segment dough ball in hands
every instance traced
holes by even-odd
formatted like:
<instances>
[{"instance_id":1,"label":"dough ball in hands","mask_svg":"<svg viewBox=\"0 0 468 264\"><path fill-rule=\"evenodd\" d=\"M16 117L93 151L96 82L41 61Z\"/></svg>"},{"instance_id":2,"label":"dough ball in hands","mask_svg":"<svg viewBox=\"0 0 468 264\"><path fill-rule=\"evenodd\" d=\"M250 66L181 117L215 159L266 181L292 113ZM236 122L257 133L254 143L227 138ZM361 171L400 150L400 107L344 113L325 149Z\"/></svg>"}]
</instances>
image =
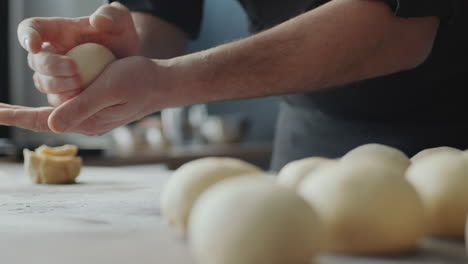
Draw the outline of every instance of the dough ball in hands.
<instances>
[{"instance_id":1,"label":"dough ball in hands","mask_svg":"<svg viewBox=\"0 0 468 264\"><path fill-rule=\"evenodd\" d=\"M362 160L366 160L374 162L383 163L391 165L393 168L398 170L402 173L404 173L411 163L407 155L401 151L395 148L388 146L380 144L367 144L358 147L350 151L342 157L341 162L347 162L352 163L359 162Z\"/></svg>"},{"instance_id":2,"label":"dough ball in hands","mask_svg":"<svg viewBox=\"0 0 468 264\"><path fill-rule=\"evenodd\" d=\"M292 188L292 189L296 189L305 176L315 171L320 167L325 164L332 162L337 162L326 158L318 157L309 157L311 158L306 158L299 160L293 161L285 165L280 171L278 175L277 182L281 185Z\"/></svg>"},{"instance_id":3,"label":"dough ball in hands","mask_svg":"<svg viewBox=\"0 0 468 264\"><path fill-rule=\"evenodd\" d=\"M189 222L189 238L191 249L198 264L284 264L289 263L300 264L308 264L314 256L320 251L322 235L320 222L317 215L309 204L296 194L294 190L276 184L269 177L237 177L217 184L202 195L195 205Z\"/></svg>"},{"instance_id":4,"label":"dough ball in hands","mask_svg":"<svg viewBox=\"0 0 468 264\"><path fill-rule=\"evenodd\" d=\"M440 147L438 147L426 149L419 152L411 158L411 159L412 162L416 162L423 159L428 156L439 153L445 153L460 154L463 152L462 151L456 148L444 146Z\"/></svg>"},{"instance_id":5,"label":"dough ball in hands","mask_svg":"<svg viewBox=\"0 0 468 264\"><path fill-rule=\"evenodd\" d=\"M232 158L221 158L212 157L208 158L204 158L192 161L185 164L175 171L165 186L161 195L161 210L163 215L168 221L170 225L174 226L181 236L185 235L188 220L193 204L198 197L213 184L231 177L242 176L240 175L261 173L262 170L246 162Z\"/></svg>"},{"instance_id":6,"label":"dough ball in hands","mask_svg":"<svg viewBox=\"0 0 468 264\"><path fill-rule=\"evenodd\" d=\"M464 235L466 220L468 213L468 163L466 158L462 154L446 153L438 153L426 157L415 162L407 171L407 178L416 189L421 197L423 201L428 219L429 235L448 237L460 238Z\"/></svg>"},{"instance_id":7,"label":"dough ball in hands","mask_svg":"<svg viewBox=\"0 0 468 264\"><path fill-rule=\"evenodd\" d=\"M107 65L116 60L116 58L111 51L107 48L99 44L93 43L87 43L76 46L66 53L66 56L72 57L75 60L81 81L81 87L84 89L97 78L100 74L107 66Z\"/></svg>"},{"instance_id":8,"label":"dough ball in hands","mask_svg":"<svg viewBox=\"0 0 468 264\"><path fill-rule=\"evenodd\" d=\"M325 229L327 249L333 253L349 255L391 255L404 253L416 248L420 239L425 233L425 219L422 201L415 190L405 178L400 176L398 171L391 169L378 163L368 163L362 162L357 164L343 163L322 169L312 177L307 177L299 187L299 194L312 204L321 218Z\"/></svg>"},{"instance_id":9,"label":"dough ball in hands","mask_svg":"<svg viewBox=\"0 0 468 264\"><path fill-rule=\"evenodd\" d=\"M24 167L34 183L41 184L61 184L74 183L80 173L82 165L82 159L76 156L78 148L72 145L67 145L59 147L54 147L42 146L33 151L26 149L23 150L24 160Z\"/></svg>"}]
</instances>

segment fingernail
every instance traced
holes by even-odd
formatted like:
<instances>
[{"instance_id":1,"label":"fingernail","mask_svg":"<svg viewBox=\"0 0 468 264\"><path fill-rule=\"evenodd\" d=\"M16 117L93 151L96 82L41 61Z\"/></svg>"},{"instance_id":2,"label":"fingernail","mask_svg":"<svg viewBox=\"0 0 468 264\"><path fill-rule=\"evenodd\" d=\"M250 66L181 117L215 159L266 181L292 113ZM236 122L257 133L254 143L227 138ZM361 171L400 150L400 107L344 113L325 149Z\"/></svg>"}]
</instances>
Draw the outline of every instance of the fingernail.
<instances>
[{"instance_id":1,"label":"fingernail","mask_svg":"<svg viewBox=\"0 0 468 264\"><path fill-rule=\"evenodd\" d=\"M31 39L30 38L26 38L23 40L23 44L26 49L26 50L30 52L31 50L31 46L30 48L31 43Z\"/></svg>"},{"instance_id":2,"label":"fingernail","mask_svg":"<svg viewBox=\"0 0 468 264\"><path fill-rule=\"evenodd\" d=\"M110 16L106 14L101 13L101 14L98 15L101 16L111 21L112 22L114 22L114 19Z\"/></svg>"},{"instance_id":3,"label":"fingernail","mask_svg":"<svg viewBox=\"0 0 468 264\"><path fill-rule=\"evenodd\" d=\"M67 76L72 74L71 69L70 63L64 62L60 63L59 62L58 68L59 74L64 75L62 76Z\"/></svg>"}]
</instances>

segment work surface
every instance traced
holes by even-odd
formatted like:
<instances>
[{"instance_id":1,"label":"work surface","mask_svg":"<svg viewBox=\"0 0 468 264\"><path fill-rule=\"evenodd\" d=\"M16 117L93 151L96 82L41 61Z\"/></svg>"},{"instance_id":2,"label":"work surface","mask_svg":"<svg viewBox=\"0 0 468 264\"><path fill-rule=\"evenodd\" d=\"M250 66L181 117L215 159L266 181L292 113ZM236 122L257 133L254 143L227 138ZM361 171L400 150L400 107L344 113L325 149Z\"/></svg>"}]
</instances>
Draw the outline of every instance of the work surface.
<instances>
[{"instance_id":1,"label":"work surface","mask_svg":"<svg viewBox=\"0 0 468 264\"><path fill-rule=\"evenodd\" d=\"M168 170L157 166L147 166L112 168L103 168L85 167L79 179L80 184L55 186L33 185L25 175L20 165L1 165L0 176L0 263L27 264L31 263L40 264L83 264L111 264L130 263L147 264L151 263L176 264L193 264L185 242L177 237L166 225L159 213L158 198L163 185L169 176ZM462 242L425 240L422 244L419 252L408 256L393 258L368 258L322 257L314 262L318 264L409 264L428 263L433 264L468 263L464 247Z\"/></svg>"}]
</instances>

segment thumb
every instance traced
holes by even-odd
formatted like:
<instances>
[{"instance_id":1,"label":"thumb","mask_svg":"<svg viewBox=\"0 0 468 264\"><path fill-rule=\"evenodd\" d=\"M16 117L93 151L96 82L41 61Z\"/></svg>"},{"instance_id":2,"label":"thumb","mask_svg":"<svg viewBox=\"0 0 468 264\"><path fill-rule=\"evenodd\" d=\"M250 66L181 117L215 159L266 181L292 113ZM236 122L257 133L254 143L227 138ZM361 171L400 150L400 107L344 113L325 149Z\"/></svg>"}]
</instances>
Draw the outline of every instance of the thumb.
<instances>
[{"instance_id":1,"label":"thumb","mask_svg":"<svg viewBox=\"0 0 468 264\"><path fill-rule=\"evenodd\" d=\"M60 133L66 132L74 128L103 109L116 104L115 100L105 94L94 91L103 90L95 87L90 86L80 94L76 96L54 109L54 110L50 115L48 119L48 126L53 132Z\"/></svg>"},{"instance_id":2,"label":"thumb","mask_svg":"<svg viewBox=\"0 0 468 264\"><path fill-rule=\"evenodd\" d=\"M127 28L130 23L133 23L130 14L129 10L123 5L117 2L113 2L113 3L102 6L95 11L90 17L90 24L98 30L100 31L112 33L118 33L122 31Z\"/></svg>"}]
</instances>

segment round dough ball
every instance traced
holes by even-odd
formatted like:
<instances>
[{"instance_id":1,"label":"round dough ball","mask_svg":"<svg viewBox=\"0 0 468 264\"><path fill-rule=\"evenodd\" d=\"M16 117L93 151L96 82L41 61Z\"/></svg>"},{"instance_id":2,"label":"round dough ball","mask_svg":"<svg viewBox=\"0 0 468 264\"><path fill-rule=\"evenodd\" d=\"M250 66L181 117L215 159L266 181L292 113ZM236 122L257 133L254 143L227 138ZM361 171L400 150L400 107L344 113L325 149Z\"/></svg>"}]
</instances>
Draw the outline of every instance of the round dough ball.
<instances>
[{"instance_id":1,"label":"round dough ball","mask_svg":"<svg viewBox=\"0 0 468 264\"><path fill-rule=\"evenodd\" d=\"M277 181L279 184L296 190L298 186L305 176L315 171L320 167L325 164L332 162L337 162L326 158L318 157L309 157L311 158L306 158L299 160L293 161L285 165L280 171L278 175Z\"/></svg>"},{"instance_id":2,"label":"round dough ball","mask_svg":"<svg viewBox=\"0 0 468 264\"><path fill-rule=\"evenodd\" d=\"M415 190L404 177L400 177L397 171L377 163L361 162L356 164L346 163L341 163L336 166L329 166L325 169L320 170L314 177L307 177L299 187L299 193L314 206L323 222L327 236L327 249L334 253L352 255L384 255L405 253L416 248L420 239L425 233L425 217L422 202Z\"/></svg>"},{"instance_id":3,"label":"round dough ball","mask_svg":"<svg viewBox=\"0 0 468 264\"><path fill-rule=\"evenodd\" d=\"M202 195L195 205L189 226L189 238L193 254L198 263L209 264L283 264L287 263L306 264L319 252L322 236L319 218L310 205L292 190L276 184L268 178L260 177L237 177L217 184Z\"/></svg>"},{"instance_id":4,"label":"round dough ball","mask_svg":"<svg viewBox=\"0 0 468 264\"><path fill-rule=\"evenodd\" d=\"M468 162L461 154L447 153L438 153L431 155L419 160L410 167L407 172L407 178L417 190L423 201L428 218L429 230L429 235L459 238L463 237L468 213Z\"/></svg>"},{"instance_id":5,"label":"round dough ball","mask_svg":"<svg viewBox=\"0 0 468 264\"><path fill-rule=\"evenodd\" d=\"M413 162L416 162L428 156L438 153L447 153L460 154L463 152L462 151L456 148L444 146L440 147L438 147L426 149L419 152L411 158L412 163Z\"/></svg>"},{"instance_id":6,"label":"round dough ball","mask_svg":"<svg viewBox=\"0 0 468 264\"><path fill-rule=\"evenodd\" d=\"M341 160L343 162L348 162L353 163L358 162L361 160L369 160L373 162L380 163L385 163L398 170L401 172L400 175L404 175L404 173L411 163L407 155L401 151L395 148L388 146L380 144L367 144L358 147L348 152Z\"/></svg>"},{"instance_id":7,"label":"round dough ball","mask_svg":"<svg viewBox=\"0 0 468 264\"><path fill-rule=\"evenodd\" d=\"M175 171L165 186L161 195L161 212L172 226L183 236L185 235L188 220L193 204L198 197L213 184L228 178L248 174L257 174L262 172L262 170L246 162L232 158L219 158L211 157L209 158L204 158L192 161L185 164Z\"/></svg>"},{"instance_id":8,"label":"round dough ball","mask_svg":"<svg viewBox=\"0 0 468 264\"><path fill-rule=\"evenodd\" d=\"M95 43L88 43L79 45L70 50L66 55L67 56L71 57L75 60L81 81L81 87L85 88L97 78L106 67L107 65L116 60L116 58L110 50L103 46Z\"/></svg>"}]
</instances>

